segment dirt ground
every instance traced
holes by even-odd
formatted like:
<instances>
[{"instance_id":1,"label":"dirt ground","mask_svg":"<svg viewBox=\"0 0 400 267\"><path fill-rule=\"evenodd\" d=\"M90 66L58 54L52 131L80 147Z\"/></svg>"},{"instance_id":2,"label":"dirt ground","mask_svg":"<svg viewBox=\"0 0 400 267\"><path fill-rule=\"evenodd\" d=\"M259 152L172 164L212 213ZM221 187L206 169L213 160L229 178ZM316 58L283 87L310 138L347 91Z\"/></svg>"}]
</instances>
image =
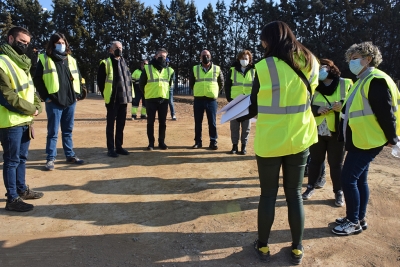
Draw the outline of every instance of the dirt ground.
<instances>
[{"instance_id":1,"label":"dirt ground","mask_svg":"<svg viewBox=\"0 0 400 267\"><path fill-rule=\"evenodd\" d=\"M247 156L227 154L231 147L229 124L218 124L219 149L215 151L205 149L193 150L194 126L191 97L176 97L177 121L172 121L168 116L166 144L170 147L166 150L147 151L146 120L126 121L124 147L130 151L131 155L112 158L106 156L105 127L105 107L101 97L91 94L88 99L78 103L74 133L74 146L76 154L86 162L81 166L66 164L60 138L58 142L58 156L54 171L45 171L46 114L42 113L35 121L36 138L31 142L27 174L27 183L31 188L45 192L43 199L28 201L35 204L35 210L25 213L8 212L4 208L5 198L0 199L0 266L219 266L290 266L290 251L291 237L287 220L287 209L282 187L277 198L275 220L270 238L271 262L267 264L259 262L250 246L257 236L257 208L259 196L258 175L252 144L254 139L254 125ZM345 208L335 207L330 179L324 188L317 191L311 200L304 202L306 217L304 238L305 255L302 266L400 266L400 201L399 160L390 155L390 149L386 148L370 166L369 181L371 194L368 209L368 230L356 236L338 237L331 233L335 218L345 215ZM208 146L208 129L204 119L203 132L204 145ZM5 196L4 186L0 186L0 195ZM303 180L306 187L307 178Z\"/></svg>"}]
</instances>

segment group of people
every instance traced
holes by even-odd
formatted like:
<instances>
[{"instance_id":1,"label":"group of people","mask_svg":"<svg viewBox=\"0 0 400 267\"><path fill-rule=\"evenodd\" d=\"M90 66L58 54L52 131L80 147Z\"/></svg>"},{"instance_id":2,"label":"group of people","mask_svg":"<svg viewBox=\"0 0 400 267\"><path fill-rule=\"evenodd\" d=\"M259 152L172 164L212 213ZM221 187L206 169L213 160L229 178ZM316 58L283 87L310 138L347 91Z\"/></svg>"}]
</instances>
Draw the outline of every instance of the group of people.
<instances>
[{"instance_id":1,"label":"group of people","mask_svg":"<svg viewBox=\"0 0 400 267\"><path fill-rule=\"evenodd\" d=\"M261 260L269 261L270 253L268 242L274 218L275 205L279 184L279 174L282 167L284 189L288 210L288 218L292 237L291 258L292 264L300 264L304 254L302 242L304 227L304 216L303 199L311 198L316 180L320 177L326 152L327 153L336 205L343 206L343 194L346 207L346 215L334 221L338 225L331 230L334 234L342 236L360 233L367 228L366 215L369 193L367 178L369 165L385 146L396 145L400 131L398 103L400 99L400 94L393 80L385 73L377 68L382 61L382 56L377 46L369 42L352 45L345 53L345 58L349 65L349 70L359 78L354 84L350 80L340 78L340 72L331 60L325 58L318 61L311 51L299 42L287 24L280 21L273 21L262 28L260 39L265 52L264 58L255 65L256 72L251 91L249 114L236 120L244 121L257 115L257 120L254 147L258 167L261 192L258 210L258 237L254 243L254 248ZM301 195L304 171L309 153L311 153L308 185L306 191ZM342 164L345 149L347 154Z\"/></svg>"},{"instance_id":2,"label":"group of people","mask_svg":"<svg viewBox=\"0 0 400 267\"><path fill-rule=\"evenodd\" d=\"M225 87L227 101L231 101L241 94L250 95L249 114L230 122L232 149L231 154L245 154L250 130L250 119L257 116L254 148L258 168L261 191L258 209L258 237L254 243L254 249L261 260L268 261L270 257L269 238L274 218L280 171L282 167L284 191L288 208L288 217L292 238L290 258L293 264L301 264L305 250L302 244L305 217L302 199L308 199L313 195L327 153L336 206L346 205L346 215L335 220L337 226L331 230L336 235L358 234L367 228L366 215L369 193L367 178L369 165L385 146L396 145L400 134L399 109L400 94L393 80L386 73L376 68L383 61L378 47L369 42L352 45L344 54L350 69L358 78L356 82L340 77L340 71L331 59L316 59L311 51L299 42L287 24L281 21L275 21L263 26L260 37L265 56L256 64L252 64L252 53L247 50L240 51L225 80L220 67L212 62L211 54L207 49L200 52L200 63L193 67L189 82L194 98L195 142L192 149L202 148L202 123L205 111L209 127L210 149L218 150L216 120L218 92ZM26 54L31 35L25 28L15 27L8 32L7 43L0 46L0 138L4 153L3 176L7 194L6 210L29 211L34 207L22 200L42 198L43 193L30 190L25 183L25 165L30 141L33 137L32 119L41 112L41 99L36 95L34 85L45 104L48 121L46 151L46 169L54 170L58 129L61 125L63 149L67 162L78 164L84 163L74 154L72 139L75 105L82 95L80 73L64 35L58 32L51 36L44 54L40 54L33 81L29 73L31 63ZM159 127L157 145L161 150L169 149L165 142L166 120L174 75L174 71L168 64L168 52L163 48L158 49L151 60L142 62L141 71L131 74L122 55L123 45L115 40L111 45L108 57L100 62L97 81L107 109L106 135L108 156L113 157L130 154L123 146L123 132L126 120L128 103L132 103L132 118L136 118L140 99L142 102L141 118L147 119L148 150L155 149L154 125L157 112ZM310 154L308 183L305 193L301 193L305 167ZM239 138L242 146L239 151Z\"/></svg>"}]
</instances>

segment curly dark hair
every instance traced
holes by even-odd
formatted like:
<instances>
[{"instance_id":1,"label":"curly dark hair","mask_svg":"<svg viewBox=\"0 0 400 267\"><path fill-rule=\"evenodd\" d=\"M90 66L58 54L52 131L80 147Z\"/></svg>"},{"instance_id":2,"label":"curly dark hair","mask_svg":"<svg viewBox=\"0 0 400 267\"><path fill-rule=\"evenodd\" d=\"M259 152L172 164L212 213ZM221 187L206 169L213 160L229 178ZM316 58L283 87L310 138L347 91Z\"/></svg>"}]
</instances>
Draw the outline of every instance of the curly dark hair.
<instances>
[{"instance_id":1,"label":"curly dark hair","mask_svg":"<svg viewBox=\"0 0 400 267\"><path fill-rule=\"evenodd\" d=\"M321 66L325 65L329 67L329 78L340 77L341 73L337 66L336 66L332 60L326 59L320 59L320 66Z\"/></svg>"}]
</instances>

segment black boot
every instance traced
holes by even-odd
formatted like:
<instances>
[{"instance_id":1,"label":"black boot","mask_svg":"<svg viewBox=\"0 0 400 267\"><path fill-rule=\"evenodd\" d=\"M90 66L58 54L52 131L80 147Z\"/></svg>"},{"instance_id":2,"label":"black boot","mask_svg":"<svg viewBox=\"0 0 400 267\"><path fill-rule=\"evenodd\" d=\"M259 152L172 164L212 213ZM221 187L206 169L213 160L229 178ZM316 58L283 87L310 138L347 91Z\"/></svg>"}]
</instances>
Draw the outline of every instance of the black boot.
<instances>
[{"instance_id":1,"label":"black boot","mask_svg":"<svg viewBox=\"0 0 400 267\"><path fill-rule=\"evenodd\" d=\"M241 154L242 155L246 155L247 151L246 149L246 145L244 144L242 144L241 149L240 155Z\"/></svg>"},{"instance_id":2,"label":"black boot","mask_svg":"<svg viewBox=\"0 0 400 267\"><path fill-rule=\"evenodd\" d=\"M232 149L230 152L232 154L237 154L238 150L238 145L237 144L233 144Z\"/></svg>"}]
</instances>

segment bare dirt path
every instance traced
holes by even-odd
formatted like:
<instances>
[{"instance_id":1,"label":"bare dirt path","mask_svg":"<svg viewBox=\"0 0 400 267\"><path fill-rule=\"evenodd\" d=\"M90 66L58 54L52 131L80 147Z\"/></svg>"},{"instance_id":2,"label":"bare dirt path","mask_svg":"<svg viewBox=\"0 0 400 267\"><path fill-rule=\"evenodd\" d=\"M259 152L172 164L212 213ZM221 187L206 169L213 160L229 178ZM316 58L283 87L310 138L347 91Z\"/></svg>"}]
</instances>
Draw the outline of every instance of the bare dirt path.
<instances>
[{"instance_id":1,"label":"bare dirt path","mask_svg":"<svg viewBox=\"0 0 400 267\"><path fill-rule=\"evenodd\" d=\"M46 115L42 114L36 119L35 127L37 138L31 143L27 174L27 182L32 188L43 191L45 195L42 199L31 201L36 206L33 211L23 214L4 211L5 198L0 199L0 266L267 266L290 266L289 258L291 237L287 220L287 209L282 189L280 189L277 202L275 221L270 239L271 263L265 264L258 261L250 245L256 237L256 222L259 190L257 169L253 149L250 144L247 156L228 155L231 146L229 124L218 125L219 140L219 150L213 151L205 149L193 150L194 125L190 97L176 97L177 121L168 120L166 142L170 150L147 151L146 121L140 120L126 122L124 145L132 154L114 159L106 156L105 135L105 109L102 98L92 95L87 99L78 103L74 133L74 145L77 155L87 162L81 166L66 164L59 139L58 154L54 172L44 171L45 157ZM390 150L386 148L370 167L369 181L371 193L369 209L367 214L369 228L360 235L348 237L337 237L330 233L336 218L344 215L345 209L334 207L332 188L330 181L309 200L305 202L306 218L304 238L305 256L302 266L400 266L400 178L399 160L390 156ZM204 144L208 145L206 119L203 130ZM4 186L0 186L0 196L5 194Z\"/></svg>"}]
</instances>

